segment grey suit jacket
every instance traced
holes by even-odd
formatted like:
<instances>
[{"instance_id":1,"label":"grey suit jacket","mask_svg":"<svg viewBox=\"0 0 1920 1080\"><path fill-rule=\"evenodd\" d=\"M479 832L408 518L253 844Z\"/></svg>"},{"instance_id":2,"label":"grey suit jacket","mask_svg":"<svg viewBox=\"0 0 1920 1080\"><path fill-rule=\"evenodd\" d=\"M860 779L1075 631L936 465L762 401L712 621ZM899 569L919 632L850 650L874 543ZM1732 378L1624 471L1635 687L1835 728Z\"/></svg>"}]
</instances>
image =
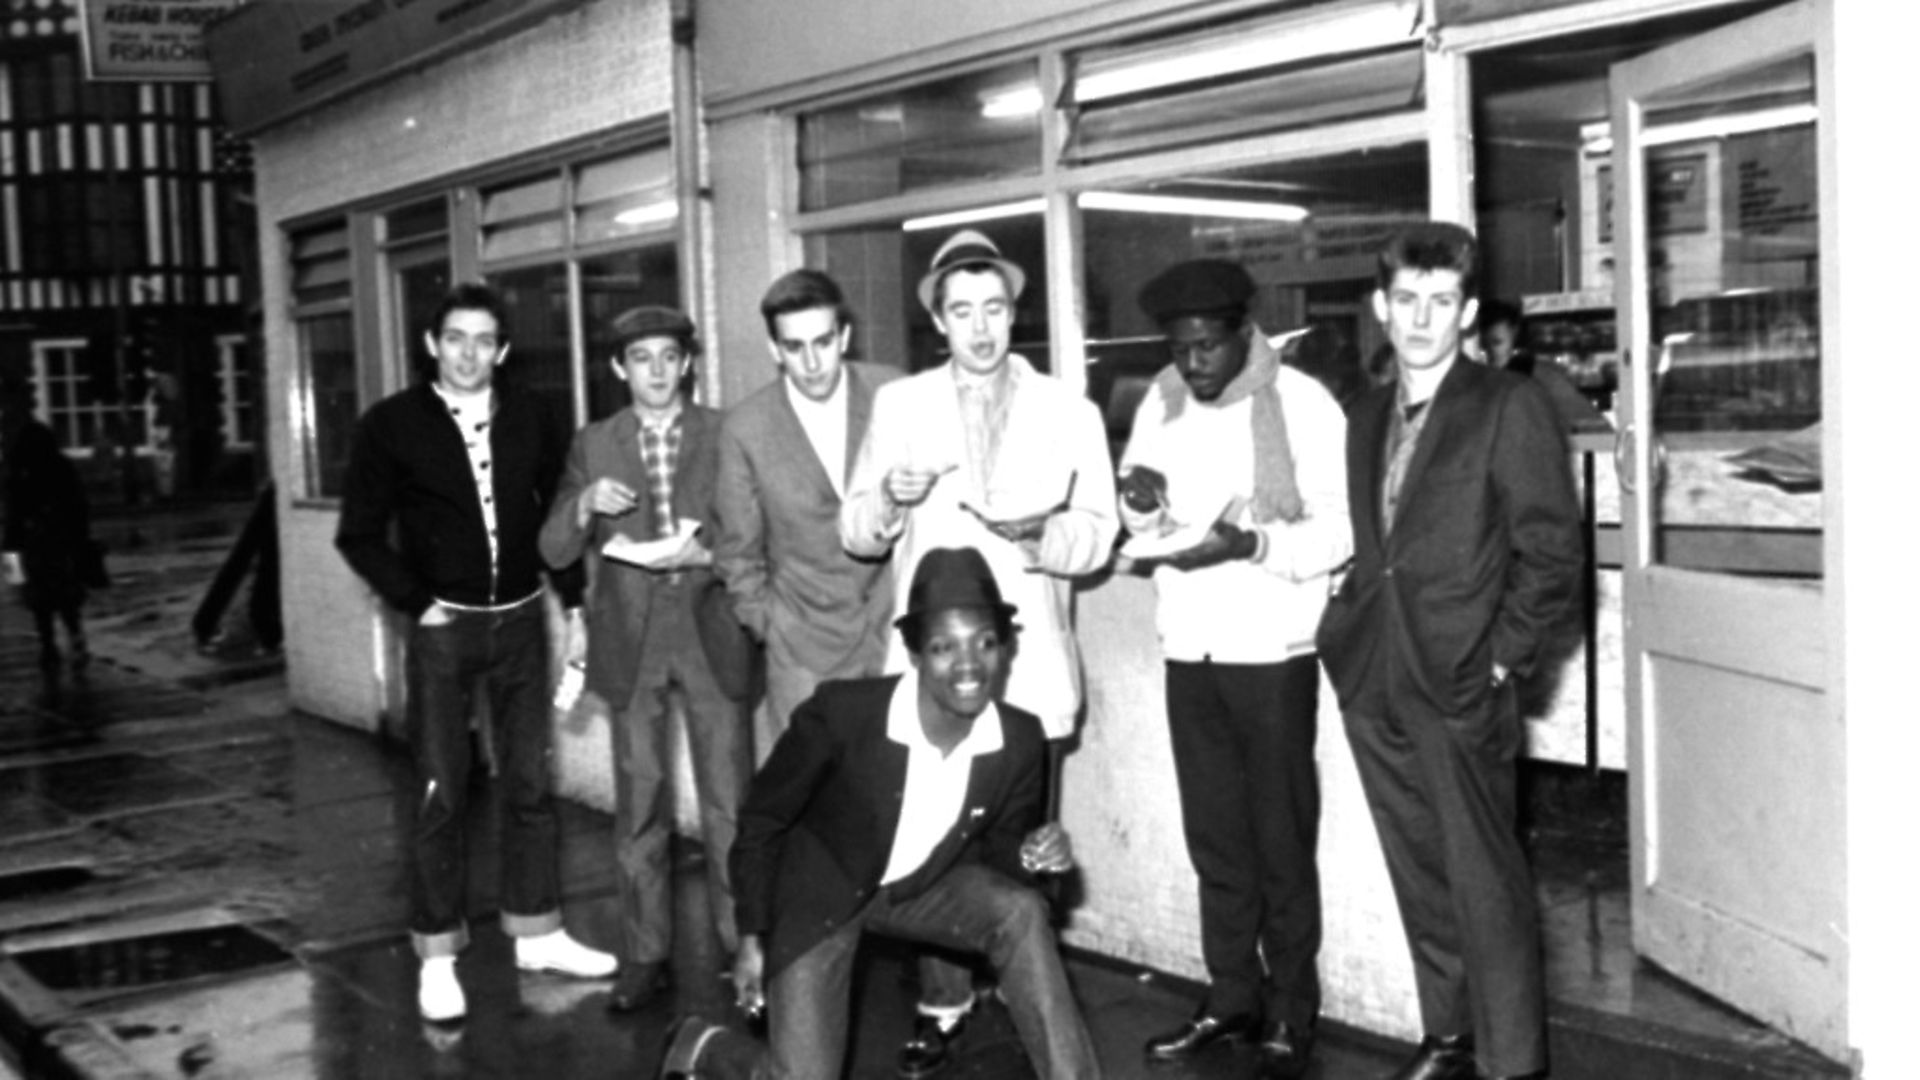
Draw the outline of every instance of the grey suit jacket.
<instances>
[{"instance_id":1,"label":"grey suit jacket","mask_svg":"<svg viewBox=\"0 0 1920 1080\"><path fill-rule=\"evenodd\" d=\"M638 443L639 419L629 408L587 426L576 434L554 502L540 533L540 554L552 566L563 567L586 555L593 582L587 597L588 645L586 687L616 709L624 706L632 693L638 669L638 656L661 576L638 566L599 557L600 548L616 534L643 541L650 537L651 498ZM714 410L689 403L684 406L682 437L673 480L673 516L700 520L711 546L719 416ZM639 505L620 517L593 516L584 530L578 525L577 504L585 487L602 476L616 476L639 494ZM717 645L725 640L708 618L701 624L701 646L723 688L734 694L729 672L721 670L730 659ZM683 571L685 588L677 594L697 602L714 580L711 569L700 568Z\"/></svg>"},{"instance_id":2,"label":"grey suit jacket","mask_svg":"<svg viewBox=\"0 0 1920 1080\"><path fill-rule=\"evenodd\" d=\"M716 567L728 586L738 620L767 645L769 665L802 665L823 679L878 672L885 656L893 597L887 559L860 559L843 550L837 525L841 501L790 403L781 378L731 408L721 424L718 459ZM848 415L846 460L833 463L845 485L869 422L876 387L899 376L895 369L852 363L846 365Z\"/></svg>"}]
</instances>

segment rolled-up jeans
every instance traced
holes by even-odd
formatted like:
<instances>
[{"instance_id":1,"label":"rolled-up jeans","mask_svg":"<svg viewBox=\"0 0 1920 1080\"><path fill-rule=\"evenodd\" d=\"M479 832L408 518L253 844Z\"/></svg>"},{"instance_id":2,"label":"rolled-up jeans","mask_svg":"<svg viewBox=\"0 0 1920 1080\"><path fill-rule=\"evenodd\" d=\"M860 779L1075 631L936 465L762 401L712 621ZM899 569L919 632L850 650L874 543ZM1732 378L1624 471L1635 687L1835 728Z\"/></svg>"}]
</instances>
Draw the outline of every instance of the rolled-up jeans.
<instances>
[{"instance_id":1,"label":"rolled-up jeans","mask_svg":"<svg viewBox=\"0 0 1920 1080\"><path fill-rule=\"evenodd\" d=\"M531 936L559 928L557 861L558 826L551 798L548 632L542 603L528 602L500 611L453 610L449 623L412 628L407 656L408 724L415 769L410 922L415 949L422 958L457 954L467 941L469 772L473 766L469 725L476 694L484 685L490 707L505 811L501 840L500 908L504 927L512 936Z\"/></svg>"}]
</instances>

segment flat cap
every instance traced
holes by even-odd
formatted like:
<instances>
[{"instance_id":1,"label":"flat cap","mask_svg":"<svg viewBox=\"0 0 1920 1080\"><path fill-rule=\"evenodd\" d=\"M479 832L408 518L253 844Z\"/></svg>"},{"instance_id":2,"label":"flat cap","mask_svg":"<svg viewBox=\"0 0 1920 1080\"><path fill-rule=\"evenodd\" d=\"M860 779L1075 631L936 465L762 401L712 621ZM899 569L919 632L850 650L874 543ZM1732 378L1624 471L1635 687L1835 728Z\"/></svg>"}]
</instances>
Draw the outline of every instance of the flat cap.
<instances>
[{"instance_id":1,"label":"flat cap","mask_svg":"<svg viewBox=\"0 0 1920 1080\"><path fill-rule=\"evenodd\" d=\"M1138 297L1139 306L1150 318L1163 323L1182 316L1244 317L1256 287L1247 271L1238 263L1217 259L1200 259L1180 263L1162 272L1142 287Z\"/></svg>"},{"instance_id":2,"label":"flat cap","mask_svg":"<svg viewBox=\"0 0 1920 1080\"><path fill-rule=\"evenodd\" d=\"M646 305L625 310L612 318L609 327L616 352L623 352L632 342L653 337L672 337L680 340L683 345L690 346L695 334L695 326L689 317L677 309L661 305Z\"/></svg>"}]
</instances>

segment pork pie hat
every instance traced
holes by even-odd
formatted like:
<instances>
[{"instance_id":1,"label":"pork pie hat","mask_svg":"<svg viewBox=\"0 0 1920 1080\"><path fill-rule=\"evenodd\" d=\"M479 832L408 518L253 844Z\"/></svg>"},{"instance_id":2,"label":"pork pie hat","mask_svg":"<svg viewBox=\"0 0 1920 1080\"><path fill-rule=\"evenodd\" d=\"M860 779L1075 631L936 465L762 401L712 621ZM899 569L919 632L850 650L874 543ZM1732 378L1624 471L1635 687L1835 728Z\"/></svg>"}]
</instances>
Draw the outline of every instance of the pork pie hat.
<instances>
[{"instance_id":1,"label":"pork pie hat","mask_svg":"<svg viewBox=\"0 0 1920 1080\"><path fill-rule=\"evenodd\" d=\"M928 311L937 315L935 300L938 282L954 270L987 266L995 267L1006 280L1010 291L1009 301L1016 301L1023 292L1026 280L1025 273L1019 266L1003 257L994 242L978 231L967 229L955 233L945 241L935 253L927 273L920 281L917 288L918 298Z\"/></svg>"},{"instance_id":2,"label":"pork pie hat","mask_svg":"<svg viewBox=\"0 0 1920 1080\"><path fill-rule=\"evenodd\" d=\"M1238 319L1246 315L1255 287L1250 275L1239 263L1218 259L1200 259L1183 262L1166 269L1143 286L1138 297L1139 306L1154 322L1163 323L1186 316Z\"/></svg>"},{"instance_id":3,"label":"pork pie hat","mask_svg":"<svg viewBox=\"0 0 1920 1080\"><path fill-rule=\"evenodd\" d=\"M646 305L628 309L614 316L608 324L613 350L616 356L622 356L633 342L654 337L674 337L689 351L694 351L696 330L692 320L678 309L662 305Z\"/></svg>"},{"instance_id":4,"label":"pork pie hat","mask_svg":"<svg viewBox=\"0 0 1920 1080\"><path fill-rule=\"evenodd\" d=\"M957 608L984 609L1010 621L1018 609L1004 601L993 573L978 549L966 548L939 548L928 551L918 563L909 591L906 612L895 620L894 626L904 630L937 612Z\"/></svg>"}]
</instances>

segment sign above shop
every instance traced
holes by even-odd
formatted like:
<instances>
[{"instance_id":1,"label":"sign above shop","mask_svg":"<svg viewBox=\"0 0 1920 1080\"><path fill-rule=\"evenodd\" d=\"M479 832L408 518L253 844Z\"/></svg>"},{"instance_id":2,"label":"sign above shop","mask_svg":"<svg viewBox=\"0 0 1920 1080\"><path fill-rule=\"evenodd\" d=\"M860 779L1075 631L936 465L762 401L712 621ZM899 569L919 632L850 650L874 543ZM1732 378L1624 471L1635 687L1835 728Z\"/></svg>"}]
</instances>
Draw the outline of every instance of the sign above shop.
<instances>
[{"instance_id":1,"label":"sign above shop","mask_svg":"<svg viewBox=\"0 0 1920 1080\"><path fill-rule=\"evenodd\" d=\"M208 32L207 40L225 119L241 134L254 133L403 71L470 49L581 4L585 0L255 0Z\"/></svg>"},{"instance_id":2,"label":"sign above shop","mask_svg":"<svg viewBox=\"0 0 1920 1080\"><path fill-rule=\"evenodd\" d=\"M81 0L86 77L92 80L177 81L207 81L213 77L204 37L205 26L227 15L244 0Z\"/></svg>"}]
</instances>

